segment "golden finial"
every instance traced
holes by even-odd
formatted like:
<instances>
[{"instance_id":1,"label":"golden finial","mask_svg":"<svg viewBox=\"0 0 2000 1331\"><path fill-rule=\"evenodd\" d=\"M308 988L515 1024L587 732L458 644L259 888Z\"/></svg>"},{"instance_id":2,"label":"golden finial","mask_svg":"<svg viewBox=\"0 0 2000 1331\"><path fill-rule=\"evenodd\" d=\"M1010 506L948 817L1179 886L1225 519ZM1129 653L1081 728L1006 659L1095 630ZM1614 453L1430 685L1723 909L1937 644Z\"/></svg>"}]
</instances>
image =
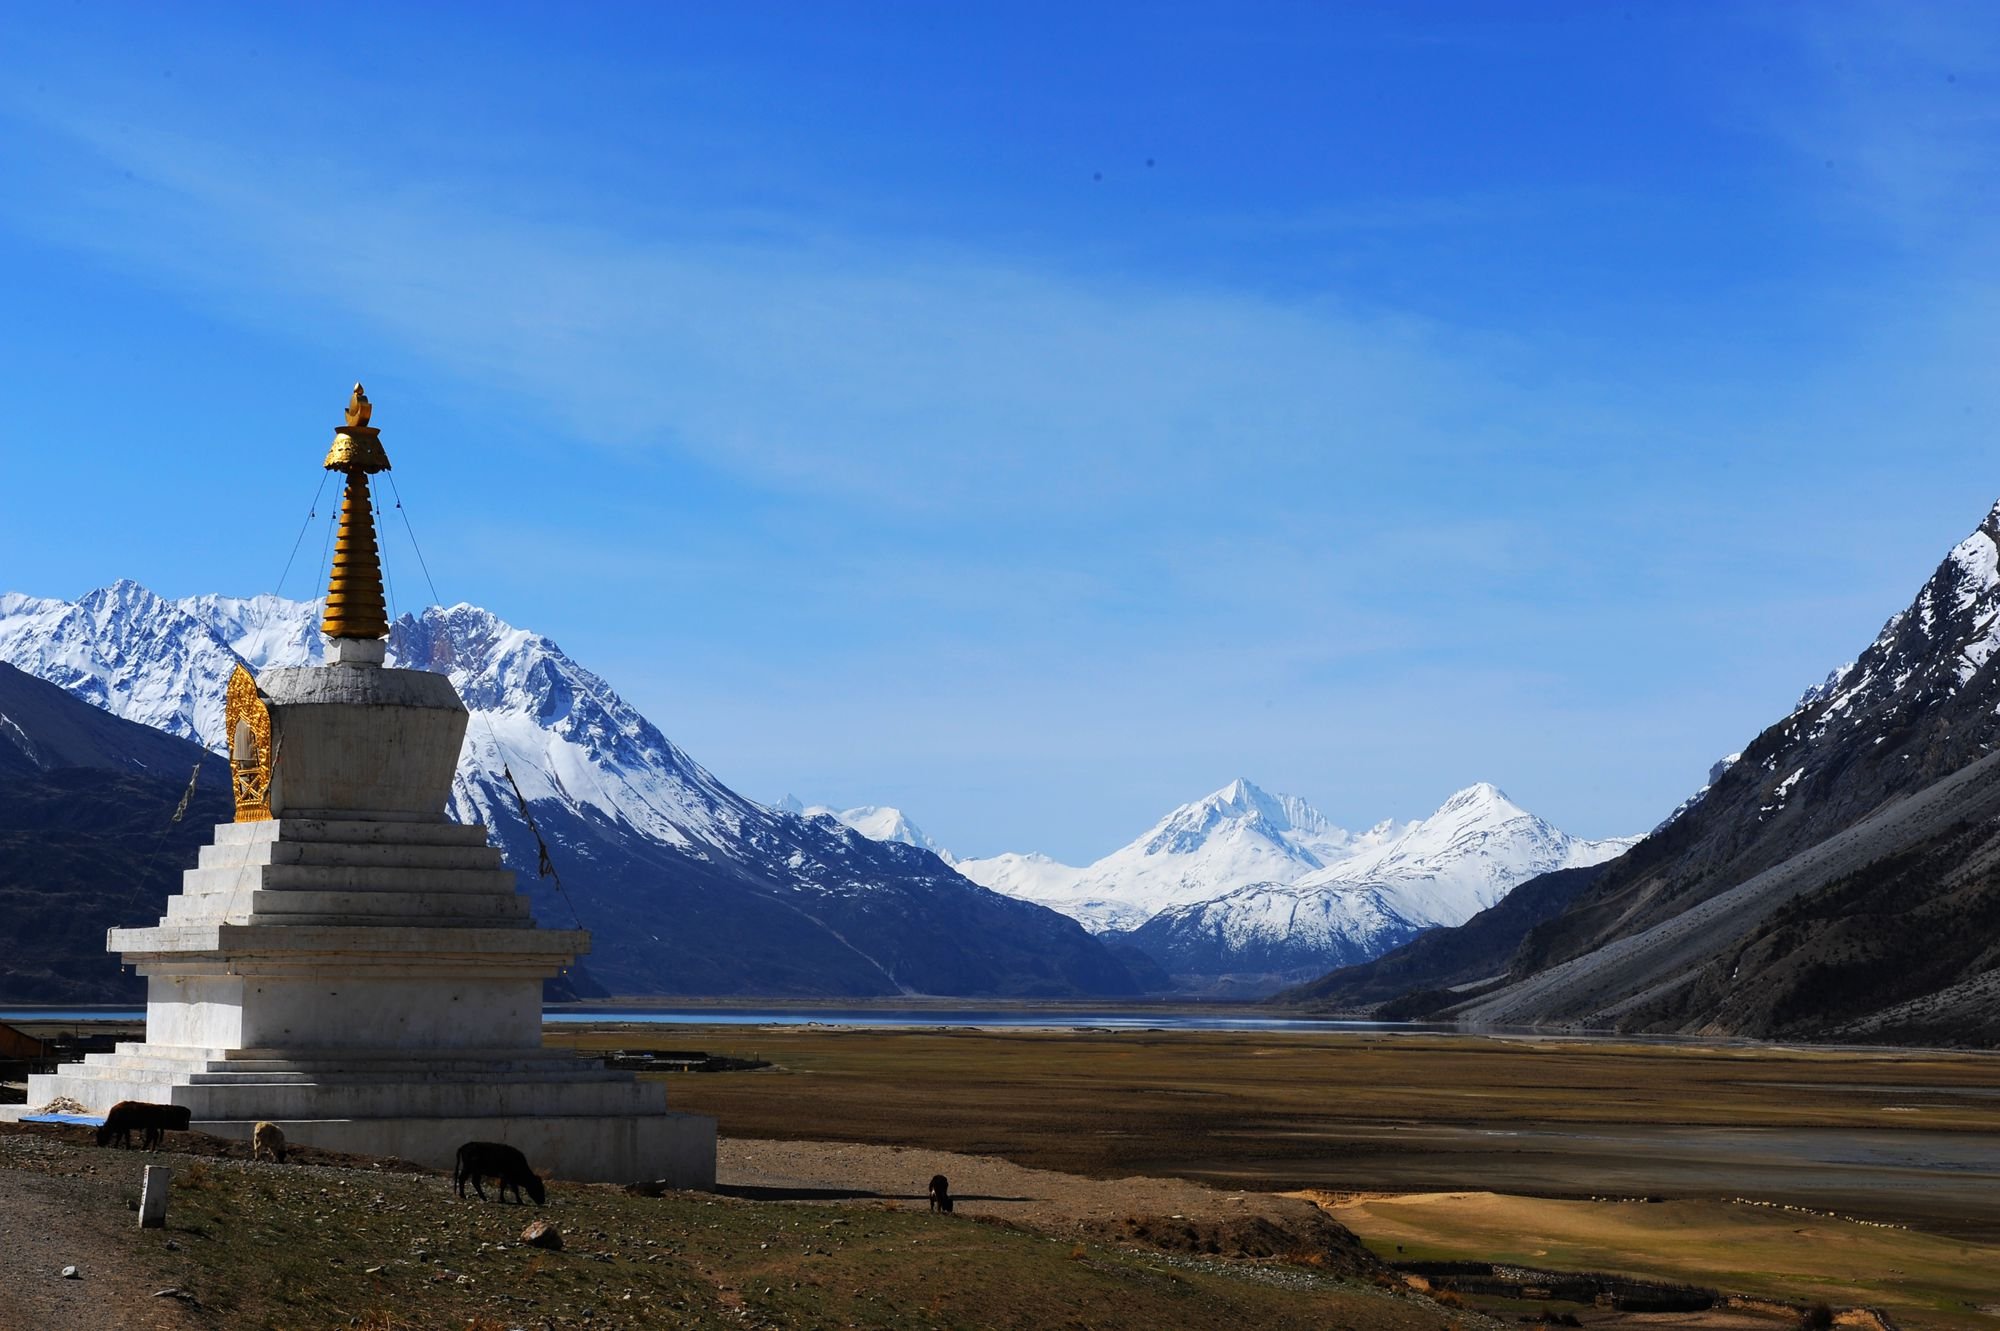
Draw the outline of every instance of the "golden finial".
<instances>
[{"instance_id":1,"label":"golden finial","mask_svg":"<svg viewBox=\"0 0 2000 1331\"><path fill-rule=\"evenodd\" d=\"M349 472L373 473L390 470L390 463L379 439L379 431L368 424L372 414L372 404L366 396L361 384L357 382L345 413L346 424L336 428L335 438L324 462L325 469Z\"/></svg>"},{"instance_id":2,"label":"golden finial","mask_svg":"<svg viewBox=\"0 0 2000 1331\"><path fill-rule=\"evenodd\" d=\"M370 474L391 469L377 430L368 424L373 408L358 382L346 410L346 424L338 429L323 466L346 473L346 481L322 632L335 639L381 639L389 632L368 480Z\"/></svg>"},{"instance_id":3,"label":"golden finial","mask_svg":"<svg viewBox=\"0 0 2000 1331\"><path fill-rule=\"evenodd\" d=\"M357 382L346 410L346 423L349 427L368 426L372 412L372 405L366 395L362 384Z\"/></svg>"}]
</instances>

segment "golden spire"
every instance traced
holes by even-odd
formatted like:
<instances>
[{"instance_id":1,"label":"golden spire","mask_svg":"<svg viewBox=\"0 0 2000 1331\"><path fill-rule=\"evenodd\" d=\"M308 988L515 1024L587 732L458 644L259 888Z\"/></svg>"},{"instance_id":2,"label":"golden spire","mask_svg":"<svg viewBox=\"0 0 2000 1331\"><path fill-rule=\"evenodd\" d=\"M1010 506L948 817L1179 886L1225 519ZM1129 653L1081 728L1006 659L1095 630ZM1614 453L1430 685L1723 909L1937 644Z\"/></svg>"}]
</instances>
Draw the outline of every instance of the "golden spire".
<instances>
[{"instance_id":1,"label":"golden spire","mask_svg":"<svg viewBox=\"0 0 2000 1331\"><path fill-rule=\"evenodd\" d=\"M346 423L338 429L323 466L346 473L346 482L322 632L334 639L381 639L388 633L382 577L367 476L391 468L377 430L368 425L373 408L358 382L346 410Z\"/></svg>"}]
</instances>

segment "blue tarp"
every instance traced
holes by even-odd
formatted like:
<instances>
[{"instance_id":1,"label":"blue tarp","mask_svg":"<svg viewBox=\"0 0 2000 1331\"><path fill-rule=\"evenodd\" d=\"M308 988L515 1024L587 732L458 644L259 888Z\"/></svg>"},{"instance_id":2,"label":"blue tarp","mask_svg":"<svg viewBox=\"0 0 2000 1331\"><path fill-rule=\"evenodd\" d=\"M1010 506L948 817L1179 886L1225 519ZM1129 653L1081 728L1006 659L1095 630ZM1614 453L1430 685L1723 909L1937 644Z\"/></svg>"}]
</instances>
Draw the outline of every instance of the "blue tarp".
<instances>
[{"instance_id":1,"label":"blue tarp","mask_svg":"<svg viewBox=\"0 0 2000 1331\"><path fill-rule=\"evenodd\" d=\"M97 1127L103 1125L104 1119L100 1116L65 1114L29 1114L22 1117L17 1121L35 1123L53 1123Z\"/></svg>"}]
</instances>

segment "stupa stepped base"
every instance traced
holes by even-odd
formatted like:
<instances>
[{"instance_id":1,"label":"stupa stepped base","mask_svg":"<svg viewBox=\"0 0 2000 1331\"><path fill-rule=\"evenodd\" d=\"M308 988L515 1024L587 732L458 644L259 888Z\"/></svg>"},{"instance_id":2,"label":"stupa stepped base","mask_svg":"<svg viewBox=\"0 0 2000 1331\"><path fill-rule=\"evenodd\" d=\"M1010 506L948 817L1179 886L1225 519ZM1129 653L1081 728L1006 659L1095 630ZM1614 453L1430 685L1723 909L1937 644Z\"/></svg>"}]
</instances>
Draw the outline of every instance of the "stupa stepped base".
<instances>
[{"instance_id":1,"label":"stupa stepped base","mask_svg":"<svg viewBox=\"0 0 2000 1331\"><path fill-rule=\"evenodd\" d=\"M484 827L435 821L287 818L218 825L213 843L203 848L198 866L184 873L181 892L168 901L163 928L211 923L533 929L527 899L517 893L514 875L502 867L500 851L487 845Z\"/></svg>"},{"instance_id":2,"label":"stupa stepped base","mask_svg":"<svg viewBox=\"0 0 2000 1331\"><path fill-rule=\"evenodd\" d=\"M394 1050L292 1051L129 1044L29 1080L28 1105L40 1105L62 1096L101 1114L122 1099L187 1106L196 1131L246 1140L257 1121L277 1122L290 1141L336 1151L391 1156L447 1170L464 1141L502 1141L517 1147L546 1175L579 1181L628 1182L663 1180L677 1188L713 1188L716 1130L713 1118L667 1112L664 1087L562 1050L455 1050L443 1056Z\"/></svg>"},{"instance_id":3,"label":"stupa stepped base","mask_svg":"<svg viewBox=\"0 0 2000 1331\"><path fill-rule=\"evenodd\" d=\"M664 1113L574 1117L546 1115L530 1117L387 1118L335 1120L275 1119L289 1142L325 1150L397 1158L449 1171L459 1146L470 1141L500 1141L520 1148L538 1173L561 1181L618 1183L660 1182L671 1188L713 1191L716 1178L716 1120L701 1115ZM195 1120L195 1130L248 1142L256 1120Z\"/></svg>"}]
</instances>

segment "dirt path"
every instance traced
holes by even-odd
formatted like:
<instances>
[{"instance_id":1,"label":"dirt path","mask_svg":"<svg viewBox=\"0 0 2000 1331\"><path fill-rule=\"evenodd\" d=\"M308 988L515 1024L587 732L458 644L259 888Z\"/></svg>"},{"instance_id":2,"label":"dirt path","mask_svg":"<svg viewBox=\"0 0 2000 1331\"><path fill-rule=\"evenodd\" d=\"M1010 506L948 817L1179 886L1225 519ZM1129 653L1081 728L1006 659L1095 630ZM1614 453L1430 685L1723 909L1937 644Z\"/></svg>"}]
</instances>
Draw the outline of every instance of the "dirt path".
<instances>
[{"instance_id":1,"label":"dirt path","mask_svg":"<svg viewBox=\"0 0 2000 1331\"><path fill-rule=\"evenodd\" d=\"M927 1183L934 1174L948 1177L957 1214L991 1218L1056 1235L1132 1241L1166 1249L1229 1256L1273 1256L1312 1252L1327 1264L1357 1269L1365 1263L1356 1241L1308 1200L1255 1191L1224 1191L1180 1179L1143 1177L1101 1180L1019 1166L999 1158L921 1149L832 1142L722 1139L718 1153L718 1191L752 1200L928 1207Z\"/></svg>"},{"instance_id":2,"label":"dirt path","mask_svg":"<svg viewBox=\"0 0 2000 1331\"><path fill-rule=\"evenodd\" d=\"M0 1137L0 1291L0 1329L7 1331L102 1331L106 1328L131 1328L135 1331L188 1331L209 1324L197 1313L172 1297L154 1297L165 1286L145 1245L166 1242L158 1231L142 1232L124 1202L126 1194L136 1197L145 1159L135 1153L128 1166L122 1158L115 1168L77 1160L76 1152L27 1136ZM80 1277L66 1280L59 1273L72 1264ZM105 1215L121 1218L114 1227L103 1222Z\"/></svg>"}]
</instances>

